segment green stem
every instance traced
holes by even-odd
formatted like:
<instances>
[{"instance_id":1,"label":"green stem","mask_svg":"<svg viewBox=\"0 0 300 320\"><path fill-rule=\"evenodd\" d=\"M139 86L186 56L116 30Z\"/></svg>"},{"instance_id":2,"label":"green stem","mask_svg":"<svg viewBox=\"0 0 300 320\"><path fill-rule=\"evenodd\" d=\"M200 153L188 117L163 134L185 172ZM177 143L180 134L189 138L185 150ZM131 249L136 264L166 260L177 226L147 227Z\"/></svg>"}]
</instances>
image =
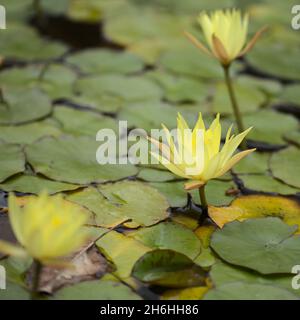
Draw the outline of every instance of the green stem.
<instances>
[{"instance_id":1,"label":"green stem","mask_svg":"<svg viewBox=\"0 0 300 320\"><path fill-rule=\"evenodd\" d=\"M244 131L244 127L243 123L242 118L235 94L229 69L230 69L230 65L223 65L225 80L227 87L232 106L238 129L238 132L241 133ZM244 139L239 147L243 150L246 150L246 144Z\"/></svg>"},{"instance_id":2,"label":"green stem","mask_svg":"<svg viewBox=\"0 0 300 320\"><path fill-rule=\"evenodd\" d=\"M44 22L44 13L40 0L33 0L33 5L37 19L39 25L42 26Z\"/></svg>"},{"instance_id":3,"label":"green stem","mask_svg":"<svg viewBox=\"0 0 300 320\"><path fill-rule=\"evenodd\" d=\"M31 300L35 300L39 298L39 294L38 291L40 279L42 269L42 265L39 261L35 260L34 259L33 266L33 274L32 285L31 296Z\"/></svg>"},{"instance_id":4,"label":"green stem","mask_svg":"<svg viewBox=\"0 0 300 320\"><path fill-rule=\"evenodd\" d=\"M205 190L205 185L201 185L203 186L199 187L199 194L202 207L204 216L207 217L208 215L208 204L206 199Z\"/></svg>"}]
</instances>

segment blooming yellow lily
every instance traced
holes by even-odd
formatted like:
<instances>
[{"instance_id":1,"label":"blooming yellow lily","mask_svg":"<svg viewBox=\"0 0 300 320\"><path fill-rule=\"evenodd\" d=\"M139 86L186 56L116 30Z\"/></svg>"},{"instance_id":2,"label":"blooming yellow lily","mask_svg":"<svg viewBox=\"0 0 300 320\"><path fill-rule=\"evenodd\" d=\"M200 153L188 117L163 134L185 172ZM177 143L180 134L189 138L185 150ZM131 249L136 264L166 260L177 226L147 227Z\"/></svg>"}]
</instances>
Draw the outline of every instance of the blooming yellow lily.
<instances>
[{"instance_id":1,"label":"blooming yellow lily","mask_svg":"<svg viewBox=\"0 0 300 320\"><path fill-rule=\"evenodd\" d=\"M183 117L179 113L177 120L177 129L174 136L163 124L166 143L150 138L148 139L161 151L157 153L152 151L151 154L163 165L169 170L180 177L192 180L185 184L185 190L203 187L209 180L217 178L223 175L233 167L236 163L249 154L257 149L251 149L243 151L234 155L234 153L242 141L251 129L250 128L241 133L236 136L231 134L232 125L228 130L224 145L220 149L221 135L221 126L218 115L207 130L200 112L199 117L193 130L191 130Z\"/></svg>"},{"instance_id":2,"label":"blooming yellow lily","mask_svg":"<svg viewBox=\"0 0 300 320\"><path fill-rule=\"evenodd\" d=\"M249 22L248 14L243 15L239 10L233 9L228 9L226 10L219 10L215 11L209 15L205 12L201 13L198 20L201 26L207 43L209 47L209 49L200 42L192 35L186 32L187 37L200 49L209 55L214 56L225 66L229 65L233 60L246 54L255 44L258 39L266 28L266 26L258 31L246 46L245 46L247 38L248 28L248 20Z\"/></svg>"},{"instance_id":3,"label":"blooming yellow lily","mask_svg":"<svg viewBox=\"0 0 300 320\"><path fill-rule=\"evenodd\" d=\"M64 200L61 195L49 196L45 191L37 197L30 198L22 208L17 204L15 196L11 194L9 197L9 218L14 233L21 246L16 245L0 240L0 251L6 254L14 256L23 257L29 256L43 264L50 265L59 265L62 263L61 258L66 256L78 249L87 239L87 231L83 226L87 220L87 215L81 212L77 206Z\"/></svg>"}]
</instances>

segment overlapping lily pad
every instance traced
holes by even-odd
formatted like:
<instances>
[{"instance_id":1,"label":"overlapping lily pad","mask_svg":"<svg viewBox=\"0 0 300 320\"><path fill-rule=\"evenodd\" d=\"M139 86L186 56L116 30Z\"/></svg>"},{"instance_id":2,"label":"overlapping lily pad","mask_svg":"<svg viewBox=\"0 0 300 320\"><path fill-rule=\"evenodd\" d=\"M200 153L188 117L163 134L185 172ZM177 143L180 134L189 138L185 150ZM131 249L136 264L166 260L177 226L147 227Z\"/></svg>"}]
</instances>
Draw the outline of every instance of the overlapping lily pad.
<instances>
[{"instance_id":1,"label":"overlapping lily pad","mask_svg":"<svg viewBox=\"0 0 300 320\"><path fill-rule=\"evenodd\" d=\"M167 249L171 250L187 255L190 259L194 259L200 254L201 248L201 242L193 232L189 229L179 224L171 222L163 222L152 227L148 228L141 229L129 235L140 241L147 246L156 249Z\"/></svg>"},{"instance_id":2,"label":"overlapping lily pad","mask_svg":"<svg viewBox=\"0 0 300 320\"><path fill-rule=\"evenodd\" d=\"M168 206L167 200L155 189L143 183L137 182L124 181L113 184L101 185L97 188L88 188L73 194L68 197L69 200L82 205L95 213L95 220L97 225L108 227L112 227L124 223L129 227L149 226L167 218L168 214L167 210Z\"/></svg>"}]
</instances>

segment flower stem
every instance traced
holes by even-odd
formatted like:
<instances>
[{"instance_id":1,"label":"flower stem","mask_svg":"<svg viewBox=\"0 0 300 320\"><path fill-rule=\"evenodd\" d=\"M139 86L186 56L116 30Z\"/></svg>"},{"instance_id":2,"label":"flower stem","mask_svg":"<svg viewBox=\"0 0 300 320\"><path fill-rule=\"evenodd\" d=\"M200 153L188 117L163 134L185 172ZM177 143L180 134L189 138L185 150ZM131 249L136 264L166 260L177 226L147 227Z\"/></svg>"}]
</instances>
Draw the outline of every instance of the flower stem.
<instances>
[{"instance_id":1,"label":"flower stem","mask_svg":"<svg viewBox=\"0 0 300 320\"><path fill-rule=\"evenodd\" d=\"M31 300L35 300L39 298L39 294L38 292L40 277L42 269L42 265L39 261L35 260L34 259L33 266L33 276L32 285L31 296Z\"/></svg>"},{"instance_id":2,"label":"flower stem","mask_svg":"<svg viewBox=\"0 0 300 320\"><path fill-rule=\"evenodd\" d=\"M243 123L242 118L233 87L232 80L230 76L230 65L223 65L224 74L225 76L225 80L229 94L236 122L238 128L238 132L241 133L244 131L244 127ZM243 150L247 149L246 148L246 144L244 139L239 147Z\"/></svg>"},{"instance_id":3,"label":"flower stem","mask_svg":"<svg viewBox=\"0 0 300 320\"><path fill-rule=\"evenodd\" d=\"M208 215L208 206L205 193L205 185L201 185L203 186L199 187L199 194L202 207L203 211L203 214L206 218Z\"/></svg>"}]
</instances>

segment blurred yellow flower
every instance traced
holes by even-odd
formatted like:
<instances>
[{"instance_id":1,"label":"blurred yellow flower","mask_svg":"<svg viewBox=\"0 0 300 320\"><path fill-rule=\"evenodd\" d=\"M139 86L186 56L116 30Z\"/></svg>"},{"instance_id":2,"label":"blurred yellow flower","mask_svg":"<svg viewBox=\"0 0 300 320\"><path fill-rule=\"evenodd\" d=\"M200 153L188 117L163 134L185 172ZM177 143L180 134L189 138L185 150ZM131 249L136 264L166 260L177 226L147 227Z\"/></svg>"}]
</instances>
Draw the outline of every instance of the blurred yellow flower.
<instances>
[{"instance_id":1,"label":"blurred yellow flower","mask_svg":"<svg viewBox=\"0 0 300 320\"><path fill-rule=\"evenodd\" d=\"M209 47L209 50L193 36L187 32L186 34L191 41L199 48L207 54L215 56L224 66L228 66L233 60L245 54L253 47L260 36L265 29L265 27L261 29L257 32L249 43L245 47L247 36L249 19L248 14L243 15L239 10L233 9L229 9L225 10L219 10L215 11L209 15L205 12L201 13L198 20L201 26L207 43Z\"/></svg>"},{"instance_id":2,"label":"blurred yellow flower","mask_svg":"<svg viewBox=\"0 0 300 320\"><path fill-rule=\"evenodd\" d=\"M20 257L25 256L30 256L43 264L56 265L60 265L60 259L80 248L87 239L88 234L87 229L82 226L86 223L88 217L75 205L64 200L61 195L50 196L45 192L43 192L37 197L30 198L22 208L17 204L15 196L11 194L9 197L9 217L12 228L17 239L21 246L19 246L0 240L0 251L6 254Z\"/></svg>"},{"instance_id":3,"label":"blurred yellow flower","mask_svg":"<svg viewBox=\"0 0 300 320\"><path fill-rule=\"evenodd\" d=\"M186 183L185 187L187 190L201 187L206 184L209 180L220 177L233 167L236 163L256 149L250 149L233 155L240 144L251 128L246 130L237 136L231 135L232 126L228 129L225 142L220 151L221 133L221 126L218 115L209 128L205 128L201 113L199 113L199 118L193 130L190 129L182 116L178 113L177 126L175 133L171 132L163 125L166 143L150 138L151 143L158 147L161 152L150 152L157 160L169 170L180 177L193 181Z\"/></svg>"}]
</instances>

